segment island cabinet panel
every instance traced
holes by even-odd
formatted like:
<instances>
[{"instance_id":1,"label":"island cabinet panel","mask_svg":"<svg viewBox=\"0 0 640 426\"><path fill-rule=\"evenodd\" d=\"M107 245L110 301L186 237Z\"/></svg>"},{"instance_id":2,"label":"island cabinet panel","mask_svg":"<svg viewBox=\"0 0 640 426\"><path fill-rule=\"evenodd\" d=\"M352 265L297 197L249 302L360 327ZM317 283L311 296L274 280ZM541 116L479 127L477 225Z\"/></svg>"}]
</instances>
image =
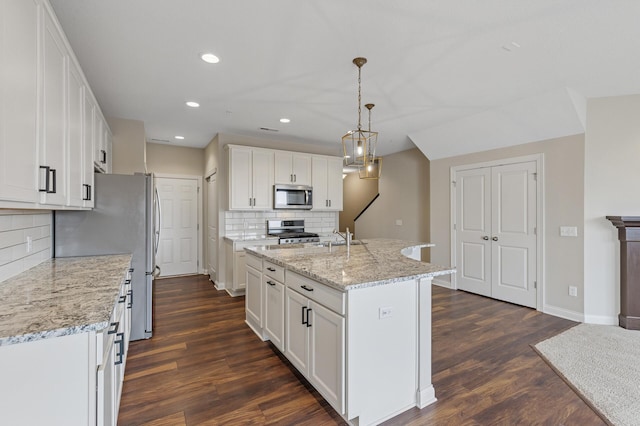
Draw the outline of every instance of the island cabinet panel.
<instances>
[{"instance_id":1,"label":"island cabinet panel","mask_svg":"<svg viewBox=\"0 0 640 426\"><path fill-rule=\"evenodd\" d=\"M336 302L337 298L332 289L287 270L285 280L287 285L286 292L286 302L285 355L339 414L345 414L345 318L316 300L324 301L340 308L342 304ZM304 295L295 290L303 291Z\"/></svg>"},{"instance_id":2,"label":"island cabinet panel","mask_svg":"<svg viewBox=\"0 0 640 426\"><path fill-rule=\"evenodd\" d=\"M246 258L246 292L245 297L246 315L246 319L248 323L260 337L262 333L257 330L262 330L263 326L262 320L263 316L262 308L263 302L262 275L261 268L256 270L251 261L255 256L247 255Z\"/></svg>"},{"instance_id":3,"label":"island cabinet panel","mask_svg":"<svg viewBox=\"0 0 640 426\"><path fill-rule=\"evenodd\" d=\"M284 352L285 348L285 343L284 339L285 331L285 296L284 275L285 272L283 267L264 260L263 273L263 281L262 290L264 297L263 322L264 334L280 351Z\"/></svg>"}]
</instances>

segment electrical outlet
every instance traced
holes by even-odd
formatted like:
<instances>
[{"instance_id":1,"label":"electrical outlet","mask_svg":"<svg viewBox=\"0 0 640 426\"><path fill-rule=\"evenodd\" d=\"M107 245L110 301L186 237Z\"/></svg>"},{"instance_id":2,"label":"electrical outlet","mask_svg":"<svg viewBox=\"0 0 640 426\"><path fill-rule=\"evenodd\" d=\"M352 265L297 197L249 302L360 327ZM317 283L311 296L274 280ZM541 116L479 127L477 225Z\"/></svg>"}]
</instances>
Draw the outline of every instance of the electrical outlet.
<instances>
[{"instance_id":1,"label":"electrical outlet","mask_svg":"<svg viewBox=\"0 0 640 426\"><path fill-rule=\"evenodd\" d=\"M380 307L379 310L379 319L383 319L388 318L392 316L392 307Z\"/></svg>"},{"instance_id":2,"label":"electrical outlet","mask_svg":"<svg viewBox=\"0 0 640 426\"><path fill-rule=\"evenodd\" d=\"M32 238L31 236L27 236L26 239L26 252L29 253L32 251Z\"/></svg>"},{"instance_id":3,"label":"electrical outlet","mask_svg":"<svg viewBox=\"0 0 640 426\"><path fill-rule=\"evenodd\" d=\"M577 297L577 287L575 286L569 286L569 295L575 297Z\"/></svg>"}]
</instances>

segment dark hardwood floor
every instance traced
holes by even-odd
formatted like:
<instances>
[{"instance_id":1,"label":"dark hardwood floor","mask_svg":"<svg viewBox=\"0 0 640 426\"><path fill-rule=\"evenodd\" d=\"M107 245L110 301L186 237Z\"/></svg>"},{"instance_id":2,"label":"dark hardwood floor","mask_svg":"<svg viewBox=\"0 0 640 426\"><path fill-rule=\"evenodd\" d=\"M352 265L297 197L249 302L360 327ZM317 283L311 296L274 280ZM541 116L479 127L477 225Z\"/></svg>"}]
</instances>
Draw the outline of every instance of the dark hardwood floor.
<instances>
[{"instance_id":1,"label":"dark hardwood floor","mask_svg":"<svg viewBox=\"0 0 640 426\"><path fill-rule=\"evenodd\" d=\"M269 343L260 341L244 323L244 297L232 298L223 291L217 291L204 276L157 280L154 294L154 337L148 340L132 342L127 363L119 419L119 425L303 425L338 425L345 424L335 412ZM433 381L439 401L421 410L411 409L384 423L388 425L598 425L605 424L538 356L529 346L574 326L573 322L542 314L532 310L466 293L433 286Z\"/></svg>"}]
</instances>

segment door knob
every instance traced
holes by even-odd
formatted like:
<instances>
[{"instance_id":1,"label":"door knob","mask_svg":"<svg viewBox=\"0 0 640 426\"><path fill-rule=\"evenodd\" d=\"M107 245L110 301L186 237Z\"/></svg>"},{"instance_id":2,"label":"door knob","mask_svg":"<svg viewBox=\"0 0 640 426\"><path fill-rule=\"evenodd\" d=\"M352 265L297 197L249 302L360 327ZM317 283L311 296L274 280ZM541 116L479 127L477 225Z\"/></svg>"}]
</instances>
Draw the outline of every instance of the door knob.
<instances>
[{"instance_id":1,"label":"door knob","mask_svg":"<svg viewBox=\"0 0 640 426\"><path fill-rule=\"evenodd\" d=\"M495 236L493 237L492 238L493 241L498 241L498 237Z\"/></svg>"},{"instance_id":2,"label":"door knob","mask_svg":"<svg viewBox=\"0 0 640 426\"><path fill-rule=\"evenodd\" d=\"M489 237L487 236L483 236L482 239L486 241L487 240L489 240Z\"/></svg>"}]
</instances>

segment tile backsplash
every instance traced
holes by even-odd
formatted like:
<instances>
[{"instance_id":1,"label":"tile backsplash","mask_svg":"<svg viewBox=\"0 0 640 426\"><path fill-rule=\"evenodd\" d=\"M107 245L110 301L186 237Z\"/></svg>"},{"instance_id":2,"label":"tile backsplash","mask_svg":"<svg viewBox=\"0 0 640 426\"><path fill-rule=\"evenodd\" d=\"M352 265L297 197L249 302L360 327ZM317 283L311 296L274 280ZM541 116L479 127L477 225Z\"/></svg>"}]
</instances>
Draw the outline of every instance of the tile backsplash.
<instances>
[{"instance_id":1,"label":"tile backsplash","mask_svg":"<svg viewBox=\"0 0 640 426\"><path fill-rule=\"evenodd\" d=\"M225 211L225 235L232 238L262 236L266 234L266 221L278 219L284 220L305 219L305 231L317 233L330 233L338 227L338 212L332 212L283 211L257 212L247 212Z\"/></svg>"},{"instance_id":2,"label":"tile backsplash","mask_svg":"<svg viewBox=\"0 0 640 426\"><path fill-rule=\"evenodd\" d=\"M51 232L52 215L50 211L28 211L0 210L0 282L27 270L50 258L52 241Z\"/></svg>"}]
</instances>

